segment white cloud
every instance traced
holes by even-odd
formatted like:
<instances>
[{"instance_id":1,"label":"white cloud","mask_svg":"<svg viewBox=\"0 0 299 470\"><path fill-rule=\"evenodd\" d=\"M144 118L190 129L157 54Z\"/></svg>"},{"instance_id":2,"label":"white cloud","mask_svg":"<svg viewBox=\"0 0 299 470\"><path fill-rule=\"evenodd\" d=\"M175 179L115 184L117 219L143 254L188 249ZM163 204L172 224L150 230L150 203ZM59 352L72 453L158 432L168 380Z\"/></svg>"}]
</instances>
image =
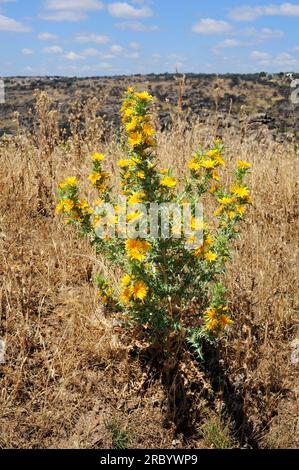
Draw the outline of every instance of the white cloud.
<instances>
[{"instance_id":1,"label":"white cloud","mask_svg":"<svg viewBox=\"0 0 299 470\"><path fill-rule=\"evenodd\" d=\"M63 49L59 46L51 46L43 48L43 52L46 54L59 54L63 53Z\"/></svg>"},{"instance_id":2,"label":"white cloud","mask_svg":"<svg viewBox=\"0 0 299 470\"><path fill-rule=\"evenodd\" d=\"M244 45L243 43L235 39L225 39L217 45L217 48L226 48L239 47Z\"/></svg>"},{"instance_id":3,"label":"white cloud","mask_svg":"<svg viewBox=\"0 0 299 470\"><path fill-rule=\"evenodd\" d=\"M32 29L24 25L20 22L6 16L2 15L0 15L0 31L22 32L30 32Z\"/></svg>"},{"instance_id":4,"label":"white cloud","mask_svg":"<svg viewBox=\"0 0 299 470\"><path fill-rule=\"evenodd\" d=\"M22 48L21 51L22 54L25 55L31 55L35 52L31 49L27 48Z\"/></svg>"},{"instance_id":5,"label":"white cloud","mask_svg":"<svg viewBox=\"0 0 299 470\"><path fill-rule=\"evenodd\" d=\"M140 8L136 8L129 4L125 2L115 2L117 3L112 3L107 5L107 9L110 15L114 17L129 18L136 18L151 17L153 14L152 10L147 6L144 6Z\"/></svg>"},{"instance_id":6,"label":"white cloud","mask_svg":"<svg viewBox=\"0 0 299 470\"><path fill-rule=\"evenodd\" d=\"M139 50L140 48L140 44L136 42L131 42L129 45L130 48L134 50Z\"/></svg>"},{"instance_id":7,"label":"white cloud","mask_svg":"<svg viewBox=\"0 0 299 470\"><path fill-rule=\"evenodd\" d=\"M252 37L258 42L266 41L266 40L278 38L282 38L284 35L283 31L277 30L273 30L269 28L263 28L259 29L253 28L247 28L245 29L240 31L240 34L244 36Z\"/></svg>"},{"instance_id":8,"label":"white cloud","mask_svg":"<svg viewBox=\"0 0 299 470\"><path fill-rule=\"evenodd\" d=\"M64 72L68 72L73 74L82 76L83 73L88 73L86 74L95 73L105 70L110 70L112 69L112 65L106 62L101 62L101 63L90 65L74 65L76 64L60 65L57 68L57 69Z\"/></svg>"},{"instance_id":9,"label":"white cloud","mask_svg":"<svg viewBox=\"0 0 299 470\"><path fill-rule=\"evenodd\" d=\"M111 60L116 58L116 56L112 54L106 53L108 54L101 54L101 58L104 60Z\"/></svg>"},{"instance_id":10,"label":"white cloud","mask_svg":"<svg viewBox=\"0 0 299 470\"><path fill-rule=\"evenodd\" d=\"M265 60L270 58L271 57L269 53L260 51L252 51L250 54L250 58L254 60Z\"/></svg>"},{"instance_id":11,"label":"white cloud","mask_svg":"<svg viewBox=\"0 0 299 470\"><path fill-rule=\"evenodd\" d=\"M98 0L45 0L45 9L50 11L47 13L43 13L40 17L45 20L52 21L68 21L72 22L81 21L87 18L86 12L99 10L103 9L103 3Z\"/></svg>"},{"instance_id":12,"label":"white cloud","mask_svg":"<svg viewBox=\"0 0 299 470\"><path fill-rule=\"evenodd\" d=\"M258 61L260 66L271 68L281 69L285 69L291 67L298 66L299 62L290 54L286 52L278 53L275 57L271 57L271 55L265 52L257 51L251 51L250 58Z\"/></svg>"},{"instance_id":13,"label":"white cloud","mask_svg":"<svg viewBox=\"0 0 299 470\"><path fill-rule=\"evenodd\" d=\"M39 34L38 35L38 39L44 41L54 41L58 39L58 36L54 34L46 32L44 32Z\"/></svg>"},{"instance_id":14,"label":"white cloud","mask_svg":"<svg viewBox=\"0 0 299 470\"><path fill-rule=\"evenodd\" d=\"M262 16L299 16L299 5L291 3L283 3L278 5L256 6L251 6L245 5L231 9L229 13L230 18L237 21L252 21Z\"/></svg>"},{"instance_id":15,"label":"white cloud","mask_svg":"<svg viewBox=\"0 0 299 470\"><path fill-rule=\"evenodd\" d=\"M112 45L110 49L110 52L113 54L121 54L124 50L124 48L122 46L118 45Z\"/></svg>"},{"instance_id":16,"label":"white cloud","mask_svg":"<svg viewBox=\"0 0 299 470\"><path fill-rule=\"evenodd\" d=\"M103 34L87 33L80 33L76 35L75 41L83 44L86 43L105 44L109 42L109 40L110 40L108 36Z\"/></svg>"},{"instance_id":17,"label":"white cloud","mask_svg":"<svg viewBox=\"0 0 299 470\"><path fill-rule=\"evenodd\" d=\"M72 11L76 10L83 11L90 11L99 10L103 8L103 2L96 0L46 0L45 4L45 8L49 10L53 10Z\"/></svg>"},{"instance_id":18,"label":"white cloud","mask_svg":"<svg viewBox=\"0 0 299 470\"><path fill-rule=\"evenodd\" d=\"M115 25L118 29L125 30L131 30L137 32L149 32L158 31L159 29L160 28L156 25L146 25L141 22L137 21L133 21L135 22L125 22L119 23Z\"/></svg>"},{"instance_id":19,"label":"white cloud","mask_svg":"<svg viewBox=\"0 0 299 470\"><path fill-rule=\"evenodd\" d=\"M192 26L192 31L199 34L211 35L218 34L222 34L230 31L231 30L231 26L228 22L221 20L216 20L209 18L204 18L206 19L202 19L196 23Z\"/></svg>"},{"instance_id":20,"label":"white cloud","mask_svg":"<svg viewBox=\"0 0 299 470\"><path fill-rule=\"evenodd\" d=\"M87 15L81 11L59 11L51 13L43 14L39 17L43 20L60 22L67 21L72 22L76 22L84 20L87 18Z\"/></svg>"},{"instance_id":21,"label":"white cloud","mask_svg":"<svg viewBox=\"0 0 299 470\"><path fill-rule=\"evenodd\" d=\"M93 57L101 55L101 54L97 49L93 48L88 48L81 52L82 55L86 57Z\"/></svg>"},{"instance_id":22,"label":"white cloud","mask_svg":"<svg viewBox=\"0 0 299 470\"><path fill-rule=\"evenodd\" d=\"M275 57L274 61L275 65L282 66L294 66L298 64L298 62L291 54L287 53L280 53Z\"/></svg>"},{"instance_id":23,"label":"white cloud","mask_svg":"<svg viewBox=\"0 0 299 470\"><path fill-rule=\"evenodd\" d=\"M139 59L140 57L140 53L137 51L133 52L130 52L125 54L124 57L128 59L135 60Z\"/></svg>"},{"instance_id":24,"label":"white cloud","mask_svg":"<svg viewBox=\"0 0 299 470\"><path fill-rule=\"evenodd\" d=\"M71 51L64 55L64 58L71 61L84 60L85 58L84 56L77 53L73 51Z\"/></svg>"}]
</instances>

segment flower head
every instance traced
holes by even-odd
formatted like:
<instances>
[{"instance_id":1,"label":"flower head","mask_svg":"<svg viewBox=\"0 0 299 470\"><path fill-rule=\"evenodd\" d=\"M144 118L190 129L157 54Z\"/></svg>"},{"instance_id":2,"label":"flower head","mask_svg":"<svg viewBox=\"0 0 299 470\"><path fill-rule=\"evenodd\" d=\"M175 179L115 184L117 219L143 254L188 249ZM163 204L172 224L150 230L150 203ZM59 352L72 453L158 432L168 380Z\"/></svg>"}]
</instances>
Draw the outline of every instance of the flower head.
<instances>
[{"instance_id":1,"label":"flower head","mask_svg":"<svg viewBox=\"0 0 299 470\"><path fill-rule=\"evenodd\" d=\"M151 247L151 244L145 240L137 239L128 239L125 244L128 255L131 259L139 261L143 261L146 257L147 252L148 252Z\"/></svg>"},{"instance_id":2,"label":"flower head","mask_svg":"<svg viewBox=\"0 0 299 470\"><path fill-rule=\"evenodd\" d=\"M149 92L144 91L144 92L135 93L135 96L141 100L143 101L147 101L148 102L153 100L153 96L148 93Z\"/></svg>"},{"instance_id":3,"label":"flower head","mask_svg":"<svg viewBox=\"0 0 299 470\"><path fill-rule=\"evenodd\" d=\"M94 153L91 157L93 161L101 161L105 158L103 154L99 153Z\"/></svg>"},{"instance_id":4,"label":"flower head","mask_svg":"<svg viewBox=\"0 0 299 470\"><path fill-rule=\"evenodd\" d=\"M176 186L177 182L175 178L169 176L165 176L167 177L162 178L160 182L161 186L163 186L171 188L175 186Z\"/></svg>"},{"instance_id":5,"label":"flower head","mask_svg":"<svg viewBox=\"0 0 299 470\"><path fill-rule=\"evenodd\" d=\"M217 254L213 252L209 251L206 254L205 252L205 257L208 262L212 262L216 261L217 257Z\"/></svg>"},{"instance_id":6,"label":"flower head","mask_svg":"<svg viewBox=\"0 0 299 470\"><path fill-rule=\"evenodd\" d=\"M245 186L238 185L234 185L231 189L231 192L237 196L238 197L242 199L246 199L249 195L249 189Z\"/></svg>"},{"instance_id":7,"label":"flower head","mask_svg":"<svg viewBox=\"0 0 299 470\"><path fill-rule=\"evenodd\" d=\"M67 187L73 187L77 185L78 183L78 181L76 177L67 177L63 182L59 184L59 188L61 189L65 189Z\"/></svg>"},{"instance_id":8,"label":"flower head","mask_svg":"<svg viewBox=\"0 0 299 470\"><path fill-rule=\"evenodd\" d=\"M128 140L129 140L129 144L133 147L138 147L143 141L142 135L140 133L136 132L131 134Z\"/></svg>"},{"instance_id":9,"label":"flower head","mask_svg":"<svg viewBox=\"0 0 299 470\"><path fill-rule=\"evenodd\" d=\"M146 297L148 292L148 288L146 284L141 280L139 280L131 286L131 293L134 299L137 300L144 301L144 300Z\"/></svg>"},{"instance_id":10,"label":"flower head","mask_svg":"<svg viewBox=\"0 0 299 470\"><path fill-rule=\"evenodd\" d=\"M251 164L249 162L242 160L238 160L237 165L239 169L247 169L251 168Z\"/></svg>"}]
</instances>

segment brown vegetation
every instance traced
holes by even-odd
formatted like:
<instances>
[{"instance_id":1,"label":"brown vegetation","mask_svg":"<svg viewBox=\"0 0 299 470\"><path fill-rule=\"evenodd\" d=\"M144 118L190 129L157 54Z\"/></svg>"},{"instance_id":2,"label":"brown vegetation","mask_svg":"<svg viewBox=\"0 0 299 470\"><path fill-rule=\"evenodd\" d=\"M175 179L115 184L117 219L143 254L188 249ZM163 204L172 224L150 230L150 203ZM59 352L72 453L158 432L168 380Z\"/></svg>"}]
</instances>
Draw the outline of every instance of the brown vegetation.
<instances>
[{"instance_id":1,"label":"brown vegetation","mask_svg":"<svg viewBox=\"0 0 299 470\"><path fill-rule=\"evenodd\" d=\"M94 274L107 268L102 258L96 258L94 251L71 227L65 229L54 213L56 188L59 181L79 169L83 180L88 173L88 154L97 150L106 154L113 170L122 150L116 136L102 133L102 122L93 111L97 105L89 100L88 111L74 107L71 136L66 143L61 141L57 131L57 116L48 97L41 95L35 115L35 132L30 136L19 129L15 137L3 138L0 143L0 176L1 198L0 239L1 313L0 336L6 340L6 362L0 366L1 399L0 404L0 447L140 448L241 447L298 447L298 364L291 344L298 334L298 199L298 147L293 144L280 144L266 138L262 142L248 136L243 139L227 126L222 131L229 166L239 157L253 164L251 181L254 203L235 250L226 277L230 306L235 313L234 326L218 350L205 346L205 362L200 362L187 347L178 359L179 367L175 372L171 363L167 364L154 360L149 348L135 340L102 310L97 299ZM218 131L216 119L203 125L194 119L191 126L178 116L171 130L159 134L159 158L165 166L172 164L182 174L193 149L210 141Z\"/></svg>"}]
</instances>

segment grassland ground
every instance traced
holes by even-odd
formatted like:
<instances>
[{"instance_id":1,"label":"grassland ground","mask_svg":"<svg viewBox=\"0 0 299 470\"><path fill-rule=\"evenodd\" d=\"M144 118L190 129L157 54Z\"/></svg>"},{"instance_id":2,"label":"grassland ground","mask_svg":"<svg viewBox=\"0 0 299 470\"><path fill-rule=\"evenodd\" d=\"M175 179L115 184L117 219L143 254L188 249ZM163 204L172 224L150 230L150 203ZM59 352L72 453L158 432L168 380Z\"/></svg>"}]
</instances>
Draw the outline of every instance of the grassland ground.
<instances>
[{"instance_id":1,"label":"grassland ground","mask_svg":"<svg viewBox=\"0 0 299 470\"><path fill-rule=\"evenodd\" d=\"M84 114L84 127L74 124L82 122L82 117L73 118L71 135L67 141L59 139L57 114L43 97L36 113L35 131L30 134L19 129L14 137L2 137L0 144L0 177L1 199L0 238L1 314L0 335L6 342L5 363L0 365L1 398L0 403L0 448L47 448L165 448L258 447L265 448L298 447L298 363L295 340L298 336L298 237L299 230L298 147L293 143L278 143L266 136L261 140L237 134L228 127L221 130L229 169L239 157L252 163L250 180L254 203L229 263L225 279L231 309L234 313L234 325L222 341L218 351L207 348L205 364L199 361L187 347L178 359L178 368L171 380L162 377L145 344L136 340L102 309L98 301L94 275L109 270L104 259L96 256L93 248L70 227L65 228L54 213L56 186L64 177L75 173L82 178L84 192L89 195L92 190L87 181L90 151L105 152L117 188L116 162L122 154L119 136L103 132L102 121L90 110ZM191 125L181 117L176 120L170 130L158 133L159 148L158 157L164 166L172 166L177 174L184 174L191 153L200 145L207 145L217 133L216 120L202 124L194 119ZM111 278L117 282L117 273L110 272Z\"/></svg>"}]
</instances>

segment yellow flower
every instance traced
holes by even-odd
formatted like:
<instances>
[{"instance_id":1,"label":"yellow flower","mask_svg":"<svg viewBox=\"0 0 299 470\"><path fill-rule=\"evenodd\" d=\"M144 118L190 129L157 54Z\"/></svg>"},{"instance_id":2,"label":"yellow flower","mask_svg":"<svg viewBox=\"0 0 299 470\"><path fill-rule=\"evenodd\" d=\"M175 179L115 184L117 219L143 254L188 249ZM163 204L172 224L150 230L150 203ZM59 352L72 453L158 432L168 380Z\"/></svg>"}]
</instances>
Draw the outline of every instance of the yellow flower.
<instances>
[{"instance_id":1,"label":"yellow flower","mask_svg":"<svg viewBox=\"0 0 299 470\"><path fill-rule=\"evenodd\" d=\"M195 159L192 159L188 164L188 168L191 170L196 171L200 170L201 166Z\"/></svg>"},{"instance_id":2,"label":"yellow flower","mask_svg":"<svg viewBox=\"0 0 299 470\"><path fill-rule=\"evenodd\" d=\"M143 301L146 297L148 292L148 288L146 284L141 280L139 281L138 281L132 286L131 287L131 292L135 300L139 300Z\"/></svg>"},{"instance_id":3,"label":"yellow flower","mask_svg":"<svg viewBox=\"0 0 299 470\"><path fill-rule=\"evenodd\" d=\"M136 260L141 261L146 258L146 254L151 247L150 243L145 240L135 239L128 239L125 244L128 255L131 259L135 259Z\"/></svg>"},{"instance_id":4,"label":"yellow flower","mask_svg":"<svg viewBox=\"0 0 299 470\"><path fill-rule=\"evenodd\" d=\"M207 322L205 326L206 330L210 331L211 329L211 331L217 329L218 325L218 321L215 317L215 319L213 319Z\"/></svg>"},{"instance_id":5,"label":"yellow flower","mask_svg":"<svg viewBox=\"0 0 299 470\"><path fill-rule=\"evenodd\" d=\"M57 205L55 210L57 214L63 212L64 210L64 200L61 200Z\"/></svg>"},{"instance_id":6,"label":"yellow flower","mask_svg":"<svg viewBox=\"0 0 299 470\"><path fill-rule=\"evenodd\" d=\"M205 235L205 241L204 239L205 244L209 246L210 245L212 244L214 240L213 239L212 235L208 233L208 234Z\"/></svg>"},{"instance_id":7,"label":"yellow flower","mask_svg":"<svg viewBox=\"0 0 299 470\"><path fill-rule=\"evenodd\" d=\"M213 170L212 173L212 179L216 181L219 181L220 177L219 176L219 172L217 170Z\"/></svg>"},{"instance_id":8,"label":"yellow flower","mask_svg":"<svg viewBox=\"0 0 299 470\"><path fill-rule=\"evenodd\" d=\"M231 220L236 216L236 212L234 211L229 211L228 214L229 219Z\"/></svg>"},{"instance_id":9,"label":"yellow flower","mask_svg":"<svg viewBox=\"0 0 299 470\"><path fill-rule=\"evenodd\" d=\"M124 305L128 305L130 302L130 298L131 300L132 295L131 291L129 287L125 287L121 292L120 296L120 300Z\"/></svg>"},{"instance_id":10,"label":"yellow flower","mask_svg":"<svg viewBox=\"0 0 299 470\"><path fill-rule=\"evenodd\" d=\"M128 204L136 204L141 203L144 197L144 192L140 191L132 194L128 199Z\"/></svg>"},{"instance_id":11,"label":"yellow flower","mask_svg":"<svg viewBox=\"0 0 299 470\"><path fill-rule=\"evenodd\" d=\"M141 179L145 179L145 175L143 171L138 171L136 174L137 177Z\"/></svg>"},{"instance_id":12,"label":"yellow flower","mask_svg":"<svg viewBox=\"0 0 299 470\"><path fill-rule=\"evenodd\" d=\"M249 190L247 187L243 186L234 185L231 189L231 192L237 196L242 199L248 197L249 195Z\"/></svg>"},{"instance_id":13,"label":"yellow flower","mask_svg":"<svg viewBox=\"0 0 299 470\"><path fill-rule=\"evenodd\" d=\"M132 166L132 162L133 163L131 159L122 159L118 161L117 165L121 168L126 168Z\"/></svg>"},{"instance_id":14,"label":"yellow flower","mask_svg":"<svg viewBox=\"0 0 299 470\"><path fill-rule=\"evenodd\" d=\"M135 96L141 100L146 101L152 101L153 99L153 97L147 92L146 91L139 93L135 93Z\"/></svg>"},{"instance_id":15,"label":"yellow flower","mask_svg":"<svg viewBox=\"0 0 299 470\"><path fill-rule=\"evenodd\" d=\"M126 287L131 283L132 279L132 277L128 274L126 274L122 277L121 282L121 287Z\"/></svg>"},{"instance_id":16,"label":"yellow flower","mask_svg":"<svg viewBox=\"0 0 299 470\"><path fill-rule=\"evenodd\" d=\"M251 164L248 162L242 160L238 160L237 165L239 169L247 169L251 168Z\"/></svg>"},{"instance_id":17,"label":"yellow flower","mask_svg":"<svg viewBox=\"0 0 299 470\"><path fill-rule=\"evenodd\" d=\"M133 93L134 92L134 88L131 86L129 86L127 90L129 94L130 93Z\"/></svg>"},{"instance_id":18,"label":"yellow flower","mask_svg":"<svg viewBox=\"0 0 299 470\"><path fill-rule=\"evenodd\" d=\"M129 140L129 144L133 147L139 146L142 142L143 141L142 136L141 134L136 132L131 134L128 140Z\"/></svg>"},{"instance_id":19,"label":"yellow flower","mask_svg":"<svg viewBox=\"0 0 299 470\"><path fill-rule=\"evenodd\" d=\"M160 169L159 173L163 175L167 174L169 170L167 168L163 168L161 169Z\"/></svg>"},{"instance_id":20,"label":"yellow flower","mask_svg":"<svg viewBox=\"0 0 299 470\"><path fill-rule=\"evenodd\" d=\"M67 177L63 182L59 184L59 188L62 189L66 188L68 186L76 186L78 183L78 181L76 177Z\"/></svg>"},{"instance_id":21,"label":"yellow flower","mask_svg":"<svg viewBox=\"0 0 299 470\"><path fill-rule=\"evenodd\" d=\"M228 326L233 323L232 319L227 315L223 314L220 317L219 321L220 321L221 328L224 329Z\"/></svg>"},{"instance_id":22,"label":"yellow flower","mask_svg":"<svg viewBox=\"0 0 299 470\"><path fill-rule=\"evenodd\" d=\"M134 115L134 111L135 113L134 109L130 108L122 108L121 110L123 113L125 118L129 118Z\"/></svg>"},{"instance_id":23,"label":"yellow flower","mask_svg":"<svg viewBox=\"0 0 299 470\"><path fill-rule=\"evenodd\" d=\"M211 169L215 168L216 165L216 161L212 159L206 159L201 161L201 166L206 169Z\"/></svg>"},{"instance_id":24,"label":"yellow flower","mask_svg":"<svg viewBox=\"0 0 299 470\"><path fill-rule=\"evenodd\" d=\"M137 117L134 117L131 122L129 122L126 126L126 131L129 132L135 131L138 125L138 121Z\"/></svg>"},{"instance_id":25,"label":"yellow flower","mask_svg":"<svg viewBox=\"0 0 299 470\"><path fill-rule=\"evenodd\" d=\"M91 160L97 161L101 161L105 158L103 154L98 153L94 153L91 158L93 159Z\"/></svg>"},{"instance_id":26,"label":"yellow flower","mask_svg":"<svg viewBox=\"0 0 299 470\"><path fill-rule=\"evenodd\" d=\"M239 205L238 206L237 204L236 209L239 215L243 216L244 214L246 209L245 206Z\"/></svg>"},{"instance_id":27,"label":"yellow flower","mask_svg":"<svg viewBox=\"0 0 299 470\"><path fill-rule=\"evenodd\" d=\"M138 211L135 211L135 212L128 214L127 217L126 216L128 222L130 222L140 219L142 217L142 213Z\"/></svg>"},{"instance_id":28,"label":"yellow flower","mask_svg":"<svg viewBox=\"0 0 299 470\"><path fill-rule=\"evenodd\" d=\"M208 319L208 320L212 320L216 318L217 317L217 313L215 308L211 308L207 310L206 315Z\"/></svg>"},{"instance_id":29,"label":"yellow flower","mask_svg":"<svg viewBox=\"0 0 299 470\"><path fill-rule=\"evenodd\" d=\"M215 159L215 160L219 166L225 166L225 161L220 154L218 154L214 157Z\"/></svg>"},{"instance_id":30,"label":"yellow flower","mask_svg":"<svg viewBox=\"0 0 299 470\"><path fill-rule=\"evenodd\" d=\"M93 185L97 185L95 184L102 178L102 174L97 172L93 172L90 176L89 174L88 180L89 179Z\"/></svg>"},{"instance_id":31,"label":"yellow flower","mask_svg":"<svg viewBox=\"0 0 299 470\"><path fill-rule=\"evenodd\" d=\"M217 254L210 251L209 250L206 254L205 252L205 257L207 261L212 262L216 261L217 257Z\"/></svg>"},{"instance_id":32,"label":"yellow flower","mask_svg":"<svg viewBox=\"0 0 299 470\"><path fill-rule=\"evenodd\" d=\"M71 212L75 205L73 201L69 199L66 199L63 201L64 205L64 211L68 213Z\"/></svg>"},{"instance_id":33,"label":"yellow flower","mask_svg":"<svg viewBox=\"0 0 299 470\"><path fill-rule=\"evenodd\" d=\"M150 137L154 135L155 134L155 130L153 128L150 124L144 124L143 128L143 132L146 136Z\"/></svg>"},{"instance_id":34,"label":"yellow flower","mask_svg":"<svg viewBox=\"0 0 299 470\"><path fill-rule=\"evenodd\" d=\"M220 205L222 206L220 206L215 210L214 214L217 218L219 216L223 213L224 207L225 206Z\"/></svg>"},{"instance_id":35,"label":"yellow flower","mask_svg":"<svg viewBox=\"0 0 299 470\"><path fill-rule=\"evenodd\" d=\"M105 193L103 192L107 191L107 185L103 184L101 184L97 186L97 190L101 193Z\"/></svg>"},{"instance_id":36,"label":"yellow flower","mask_svg":"<svg viewBox=\"0 0 299 470\"><path fill-rule=\"evenodd\" d=\"M233 203L233 199L230 197L223 197L219 199L218 198L218 202L223 205L228 205Z\"/></svg>"},{"instance_id":37,"label":"yellow flower","mask_svg":"<svg viewBox=\"0 0 299 470\"><path fill-rule=\"evenodd\" d=\"M214 157L218 155L219 155L219 150L217 149L212 149L208 151L207 150L206 155L209 157Z\"/></svg>"},{"instance_id":38,"label":"yellow flower","mask_svg":"<svg viewBox=\"0 0 299 470\"><path fill-rule=\"evenodd\" d=\"M160 182L161 186L163 186L171 188L175 186L176 186L177 182L175 178L169 176L165 176Z\"/></svg>"},{"instance_id":39,"label":"yellow flower","mask_svg":"<svg viewBox=\"0 0 299 470\"><path fill-rule=\"evenodd\" d=\"M78 204L78 208L80 208L82 210L88 209L89 207L89 206L88 202L84 200L80 200Z\"/></svg>"}]
</instances>

